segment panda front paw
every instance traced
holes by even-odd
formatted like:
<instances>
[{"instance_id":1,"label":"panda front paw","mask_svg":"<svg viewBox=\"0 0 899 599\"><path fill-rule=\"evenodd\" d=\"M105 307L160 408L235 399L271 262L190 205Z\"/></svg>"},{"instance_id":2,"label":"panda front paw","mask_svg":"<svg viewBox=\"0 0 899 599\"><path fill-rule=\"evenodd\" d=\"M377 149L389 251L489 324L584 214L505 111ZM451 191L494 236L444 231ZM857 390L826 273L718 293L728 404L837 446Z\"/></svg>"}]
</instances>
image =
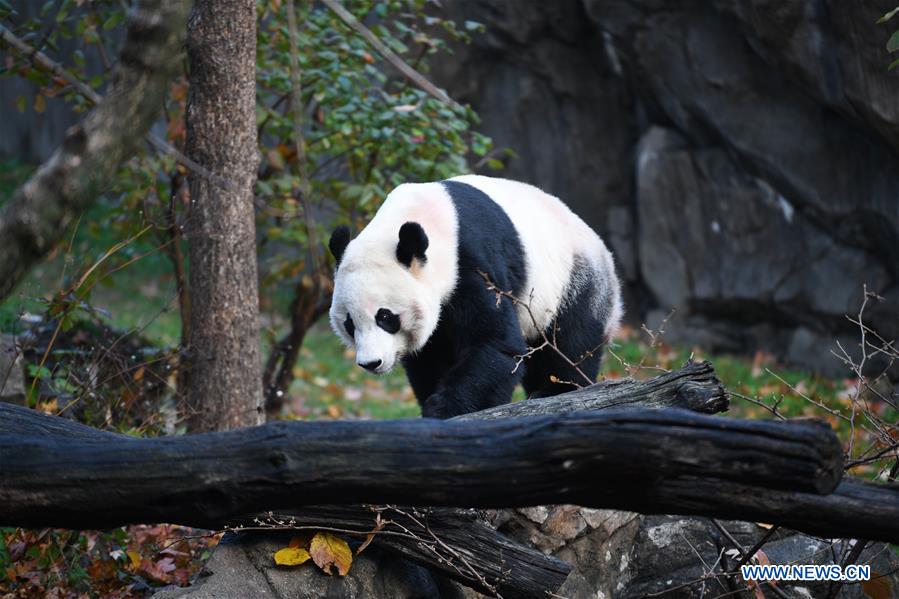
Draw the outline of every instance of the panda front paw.
<instances>
[{"instance_id":1,"label":"panda front paw","mask_svg":"<svg viewBox=\"0 0 899 599\"><path fill-rule=\"evenodd\" d=\"M435 392L422 403L422 417L427 418L445 419L448 417L447 413L446 400L443 396Z\"/></svg>"}]
</instances>

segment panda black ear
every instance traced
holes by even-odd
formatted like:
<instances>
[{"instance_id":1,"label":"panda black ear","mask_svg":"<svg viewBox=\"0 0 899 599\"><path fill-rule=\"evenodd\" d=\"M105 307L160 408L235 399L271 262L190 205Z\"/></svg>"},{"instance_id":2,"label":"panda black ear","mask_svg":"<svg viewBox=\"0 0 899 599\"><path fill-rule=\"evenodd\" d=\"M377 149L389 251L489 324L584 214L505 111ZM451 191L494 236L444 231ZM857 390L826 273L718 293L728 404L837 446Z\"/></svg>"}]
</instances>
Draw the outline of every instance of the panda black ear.
<instances>
[{"instance_id":1,"label":"panda black ear","mask_svg":"<svg viewBox=\"0 0 899 599\"><path fill-rule=\"evenodd\" d=\"M417 258L422 262L426 262L426 253L429 243L428 238L420 224L416 222L406 222L399 230L399 239L396 251L397 260L407 267L411 267L413 258Z\"/></svg>"},{"instance_id":2,"label":"panda black ear","mask_svg":"<svg viewBox=\"0 0 899 599\"><path fill-rule=\"evenodd\" d=\"M340 225L333 231L328 244L329 250L335 258L338 265L350 240L350 231L348 225Z\"/></svg>"}]
</instances>

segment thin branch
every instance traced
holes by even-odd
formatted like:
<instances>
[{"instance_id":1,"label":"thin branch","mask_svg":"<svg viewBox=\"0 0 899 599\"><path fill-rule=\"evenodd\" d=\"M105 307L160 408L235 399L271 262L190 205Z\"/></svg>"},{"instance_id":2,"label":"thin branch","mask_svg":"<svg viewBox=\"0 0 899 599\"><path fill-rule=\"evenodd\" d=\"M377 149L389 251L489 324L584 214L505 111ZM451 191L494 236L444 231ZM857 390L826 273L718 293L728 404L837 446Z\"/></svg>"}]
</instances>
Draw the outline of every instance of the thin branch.
<instances>
[{"instance_id":1,"label":"thin branch","mask_svg":"<svg viewBox=\"0 0 899 599\"><path fill-rule=\"evenodd\" d=\"M335 13L339 18L358 33L380 54L407 78L420 88L442 102L457 110L465 110L462 106L422 75L410 66L398 55L379 39L373 32L360 22L336 0L322 0L322 3Z\"/></svg>"},{"instance_id":2,"label":"thin branch","mask_svg":"<svg viewBox=\"0 0 899 599\"><path fill-rule=\"evenodd\" d=\"M307 156L303 120L302 87L301 72L298 59L299 51L297 43L298 31L296 16L296 8L294 0L287 0L286 7L288 20L289 60L290 67L289 74L292 91L290 98L294 139L296 154L296 167L299 180L299 192L307 234L309 250L314 276L318 280L321 267L314 216L310 206L311 184L306 167Z\"/></svg>"},{"instance_id":3,"label":"thin branch","mask_svg":"<svg viewBox=\"0 0 899 599\"><path fill-rule=\"evenodd\" d=\"M744 552L743 556L734 569L738 571L740 567L748 563L756 554L771 538L780 528L777 526L771 526L766 532L748 551Z\"/></svg>"},{"instance_id":4,"label":"thin branch","mask_svg":"<svg viewBox=\"0 0 899 599\"><path fill-rule=\"evenodd\" d=\"M553 339L551 340L544 330L538 324L529 304L516 297L512 292L498 288L492 281L488 274L478 269L478 273L484 280L488 290L495 293L497 305L505 298L509 299L515 305L521 305L526 311L534 328L540 330L543 342L538 348L532 348L526 353L516 357L517 362L513 373L517 369L522 361L544 347L550 348L581 376L587 385L591 385L595 382L578 366L582 360L575 364L558 346L555 341L556 330L556 323L553 321ZM555 382L572 384L577 387L583 386L570 381L560 381Z\"/></svg>"}]
</instances>

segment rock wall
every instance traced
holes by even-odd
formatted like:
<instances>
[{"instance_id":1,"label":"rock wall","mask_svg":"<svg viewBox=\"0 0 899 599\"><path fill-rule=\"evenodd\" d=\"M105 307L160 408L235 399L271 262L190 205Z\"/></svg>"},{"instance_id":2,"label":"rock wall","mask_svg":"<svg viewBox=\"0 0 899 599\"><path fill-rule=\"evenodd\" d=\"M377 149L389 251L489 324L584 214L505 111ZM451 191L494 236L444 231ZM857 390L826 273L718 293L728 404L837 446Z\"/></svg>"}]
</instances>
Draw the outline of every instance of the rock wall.
<instances>
[{"instance_id":1,"label":"rock wall","mask_svg":"<svg viewBox=\"0 0 899 599\"><path fill-rule=\"evenodd\" d=\"M627 303L630 320L654 325L672 308L678 308L665 339L719 351L767 351L795 364L838 376L846 371L830 351L838 339L848 348L858 348L858 330L844 316L858 314L864 286L886 298L866 311L867 321L888 338L899 337L899 74L885 70L889 58L884 48L890 29L874 22L896 3L886 0L860 4L833 0L782 2L778 0L560 0L552 3L509 0L457 0L443 3L451 17L484 22L488 31L438 66L432 76L458 100L473 104L496 143L516 150L505 176L527 180L562 197L609 241L628 286Z\"/></svg>"},{"instance_id":2,"label":"rock wall","mask_svg":"<svg viewBox=\"0 0 899 599\"><path fill-rule=\"evenodd\" d=\"M769 352L798 365L838 376L846 371L831 353L836 340L857 351L857 328L844 317L859 312L864 286L886 298L868 309L867 320L888 339L899 338L899 72L885 70L890 58L884 47L892 28L874 23L896 0L787 2L773 0L441 0L448 17L485 23L487 31L439 62L431 76L457 99L473 104L496 143L517 152L504 175L533 183L562 197L610 242L626 285L626 303L629 320L654 327L672 307L677 308L665 339L714 351ZM73 116L62 102L54 99L40 116L29 107L26 114L0 124L0 156L28 161L45 158ZM0 81L0 105L11 115L15 99L31 85L13 78Z\"/></svg>"}]
</instances>

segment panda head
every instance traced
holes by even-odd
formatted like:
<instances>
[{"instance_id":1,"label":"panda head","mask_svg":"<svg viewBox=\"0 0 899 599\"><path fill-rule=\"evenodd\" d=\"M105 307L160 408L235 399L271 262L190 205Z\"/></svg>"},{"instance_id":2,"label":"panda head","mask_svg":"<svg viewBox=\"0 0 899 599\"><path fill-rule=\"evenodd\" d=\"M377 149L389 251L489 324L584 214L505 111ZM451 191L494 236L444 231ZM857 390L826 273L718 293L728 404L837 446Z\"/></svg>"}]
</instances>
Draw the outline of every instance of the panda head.
<instances>
[{"instance_id":1,"label":"panda head","mask_svg":"<svg viewBox=\"0 0 899 599\"><path fill-rule=\"evenodd\" d=\"M337 262L333 297L329 315L332 328L347 346L356 349L356 364L380 375L390 371L401 358L422 348L436 327L440 309L441 295L435 291L429 272L428 253L429 238L418 222L406 222L397 228L392 226L389 231L377 231L373 223L351 242L347 226L338 227L330 237L329 248Z\"/></svg>"}]
</instances>

